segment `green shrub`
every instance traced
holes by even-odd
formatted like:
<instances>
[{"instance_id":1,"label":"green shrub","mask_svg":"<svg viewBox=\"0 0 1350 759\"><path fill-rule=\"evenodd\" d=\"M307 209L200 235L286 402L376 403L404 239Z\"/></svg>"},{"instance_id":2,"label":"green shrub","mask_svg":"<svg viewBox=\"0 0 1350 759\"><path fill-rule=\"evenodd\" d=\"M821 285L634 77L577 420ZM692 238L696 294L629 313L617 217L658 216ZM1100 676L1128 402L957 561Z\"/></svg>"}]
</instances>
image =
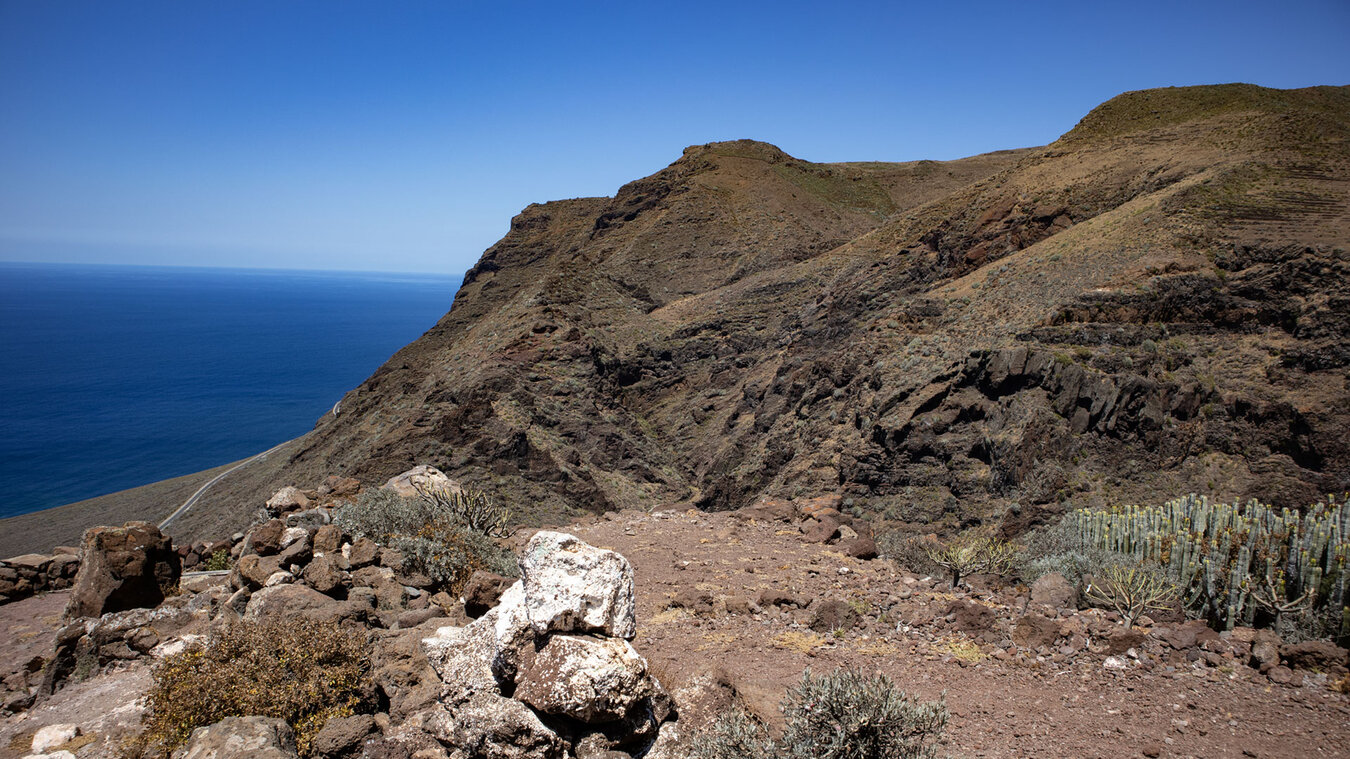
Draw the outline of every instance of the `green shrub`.
<instances>
[{"instance_id":1,"label":"green shrub","mask_svg":"<svg viewBox=\"0 0 1350 759\"><path fill-rule=\"evenodd\" d=\"M695 736L691 752L695 759L914 759L923 759L936 756L935 744L944 731L949 715L942 701L918 702L899 691L885 675L842 670L815 679L808 670L800 683L789 692L782 707L786 724L782 737L776 740L743 713L729 713Z\"/></svg>"},{"instance_id":2,"label":"green shrub","mask_svg":"<svg viewBox=\"0 0 1350 759\"><path fill-rule=\"evenodd\" d=\"M362 492L355 503L343 504L334 515L334 521L355 536L364 536L400 551L404 555L406 567L423 574L455 593L475 570L485 569L507 576L517 576L518 570L514 554L496 544L488 535L465 524L463 514L453 502L429 498L406 498L385 489L371 489Z\"/></svg>"},{"instance_id":3,"label":"green shrub","mask_svg":"<svg viewBox=\"0 0 1350 759\"><path fill-rule=\"evenodd\" d=\"M268 623L238 623L213 633L204 644L165 658L153 669L153 684L147 696L143 732L127 747L129 756L163 759L188 739L195 728L211 725L227 717L257 715L284 719L295 731L299 750L305 757L313 754L312 741L327 720L372 710L376 707L375 691L370 675L368 634L362 629L298 619Z\"/></svg>"},{"instance_id":4,"label":"green shrub","mask_svg":"<svg viewBox=\"0 0 1350 759\"><path fill-rule=\"evenodd\" d=\"M355 502L346 502L334 512L334 522L354 536L364 536L383 544L388 544L391 538L400 535L414 535L429 525L456 524L453 514L435 510L432 506L417 498L405 498L392 491L381 488L373 488L362 491Z\"/></svg>"},{"instance_id":5,"label":"green shrub","mask_svg":"<svg viewBox=\"0 0 1350 759\"><path fill-rule=\"evenodd\" d=\"M474 571L482 569L510 577L518 576L519 571L515 555L480 533L466 528L453 525L424 531L416 535L394 537L390 545L404 555L406 565L426 575L432 580L457 593Z\"/></svg>"},{"instance_id":6,"label":"green shrub","mask_svg":"<svg viewBox=\"0 0 1350 759\"><path fill-rule=\"evenodd\" d=\"M221 549L214 552L207 560L204 565L205 571L220 571L230 569L230 556L228 550Z\"/></svg>"},{"instance_id":7,"label":"green shrub","mask_svg":"<svg viewBox=\"0 0 1350 759\"><path fill-rule=\"evenodd\" d=\"M1115 563L1100 572L1086 588L1086 597L1094 603L1112 609L1120 615L1126 628L1132 628L1139 616L1147 611L1169 609L1177 594L1175 586L1155 567L1130 563Z\"/></svg>"}]
</instances>

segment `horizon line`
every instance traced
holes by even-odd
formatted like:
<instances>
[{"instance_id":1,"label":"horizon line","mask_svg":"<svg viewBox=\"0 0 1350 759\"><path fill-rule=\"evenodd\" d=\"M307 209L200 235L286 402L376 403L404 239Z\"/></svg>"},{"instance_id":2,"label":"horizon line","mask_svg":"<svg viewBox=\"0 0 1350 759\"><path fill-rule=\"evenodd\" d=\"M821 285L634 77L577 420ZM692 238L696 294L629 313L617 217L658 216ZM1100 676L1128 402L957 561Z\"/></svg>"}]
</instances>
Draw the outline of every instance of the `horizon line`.
<instances>
[{"instance_id":1,"label":"horizon line","mask_svg":"<svg viewBox=\"0 0 1350 759\"><path fill-rule=\"evenodd\" d=\"M0 259L0 266L15 265L26 266L81 267L165 269L180 269L234 271L248 271L278 273L334 273L357 274L419 275L462 278L467 272L451 272L424 269L420 270L356 269L283 266L235 266L188 264L167 264L67 261L39 261Z\"/></svg>"}]
</instances>

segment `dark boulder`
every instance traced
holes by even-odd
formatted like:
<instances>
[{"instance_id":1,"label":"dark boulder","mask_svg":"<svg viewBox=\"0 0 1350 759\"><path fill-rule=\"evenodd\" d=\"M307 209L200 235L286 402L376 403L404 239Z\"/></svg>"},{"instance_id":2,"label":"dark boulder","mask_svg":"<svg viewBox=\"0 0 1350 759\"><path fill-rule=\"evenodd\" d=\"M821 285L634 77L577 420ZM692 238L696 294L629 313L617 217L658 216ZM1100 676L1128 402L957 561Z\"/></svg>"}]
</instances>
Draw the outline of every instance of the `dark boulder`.
<instances>
[{"instance_id":1,"label":"dark boulder","mask_svg":"<svg viewBox=\"0 0 1350 759\"><path fill-rule=\"evenodd\" d=\"M82 547L83 560L77 573L72 594L65 611L65 618L98 617L106 613L157 606L164 600L166 591L176 587L181 573L180 557L174 550L170 539L148 522L129 522L121 527L95 527L85 532Z\"/></svg>"},{"instance_id":2,"label":"dark boulder","mask_svg":"<svg viewBox=\"0 0 1350 759\"><path fill-rule=\"evenodd\" d=\"M480 570L471 575L464 588L464 606L466 614L471 618L476 619L497 605L502 594L515 581L510 578L491 572Z\"/></svg>"},{"instance_id":3,"label":"dark boulder","mask_svg":"<svg viewBox=\"0 0 1350 759\"><path fill-rule=\"evenodd\" d=\"M815 605L815 610L809 625L810 629L819 632L845 631L851 629L857 625L860 617L857 611L847 602L836 599L829 599Z\"/></svg>"}]
</instances>

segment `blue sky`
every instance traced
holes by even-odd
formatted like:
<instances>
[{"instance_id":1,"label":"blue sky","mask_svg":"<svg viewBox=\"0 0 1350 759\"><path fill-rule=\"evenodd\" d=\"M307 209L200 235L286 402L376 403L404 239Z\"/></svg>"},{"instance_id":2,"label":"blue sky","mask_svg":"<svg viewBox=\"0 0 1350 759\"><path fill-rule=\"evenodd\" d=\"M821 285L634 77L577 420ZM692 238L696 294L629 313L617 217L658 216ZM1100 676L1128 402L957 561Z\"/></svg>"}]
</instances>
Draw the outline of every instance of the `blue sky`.
<instances>
[{"instance_id":1,"label":"blue sky","mask_svg":"<svg viewBox=\"0 0 1350 759\"><path fill-rule=\"evenodd\" d=\"M689 144L748 137L771 142L811 161L944 159L1052 141L1095 105L1125 90L1241 80L1278 88L1350 83L1350 2L886 3L585 3L245 0L227 2L0 0L0 260L462 272L507 229L510 217L529 202L612 193L623 183L668 165Z\"/></svg>"}]
</instances>

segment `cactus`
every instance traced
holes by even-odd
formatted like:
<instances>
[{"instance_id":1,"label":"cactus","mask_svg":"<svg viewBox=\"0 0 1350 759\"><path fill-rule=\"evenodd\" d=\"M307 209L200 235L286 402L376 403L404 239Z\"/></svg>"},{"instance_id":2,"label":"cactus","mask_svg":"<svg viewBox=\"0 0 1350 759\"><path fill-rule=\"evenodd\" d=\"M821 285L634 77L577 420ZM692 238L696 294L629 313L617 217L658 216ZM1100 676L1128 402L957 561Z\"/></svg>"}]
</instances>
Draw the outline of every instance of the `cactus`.
<instances>
[{"instance_id":1,"label":"cactus","mask_svg":"<svg viewBox=\"0 0 1350 759\"><path fill-rule=\"evenodd\" d=\"M1230 629L1238 624L1251 625L1259 610L1277 617L1320 609L1339 622L1343 635L1350 630L1350 565L1350 511L1345 496L1328 498L1303 510L1277 509L1253 500L1244 504L1212 502L1208 497L1191 494L1156 507L1122 506L1107 511L1083 509L1070 514L1079 534L1091 544L1132 557L1141 564L1158 566L1179 589L1189 611Z\"/></svg>"}]
</instances>

